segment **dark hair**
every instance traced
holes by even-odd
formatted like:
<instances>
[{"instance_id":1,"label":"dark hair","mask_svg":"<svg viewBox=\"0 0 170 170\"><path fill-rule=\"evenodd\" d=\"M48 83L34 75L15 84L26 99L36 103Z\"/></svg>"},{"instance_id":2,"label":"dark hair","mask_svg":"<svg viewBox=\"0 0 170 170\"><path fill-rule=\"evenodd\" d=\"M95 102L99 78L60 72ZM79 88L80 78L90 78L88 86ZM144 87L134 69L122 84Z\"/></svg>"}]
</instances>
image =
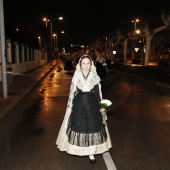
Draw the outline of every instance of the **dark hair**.
<instances>
[{"instance_id":1,"label":"dark hair","mask_svg":"<svg viewBox=\"0 0 170 170\"><path fill-rule=\"evenodd\" d=\"M92 64L92 60L90 56L88 55L84 55L81 57L80 64L81 64L82 59L87 58L90 60L91 64Z\"/></svg>"}]
</instances>

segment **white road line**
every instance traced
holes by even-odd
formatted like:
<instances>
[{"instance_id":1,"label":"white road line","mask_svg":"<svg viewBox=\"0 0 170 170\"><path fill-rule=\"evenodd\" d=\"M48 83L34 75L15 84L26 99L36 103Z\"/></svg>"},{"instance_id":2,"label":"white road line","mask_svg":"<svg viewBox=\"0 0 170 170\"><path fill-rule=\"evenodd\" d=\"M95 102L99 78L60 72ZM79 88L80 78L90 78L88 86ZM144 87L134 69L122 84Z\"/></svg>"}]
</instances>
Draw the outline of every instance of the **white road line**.
<instances>
[{"instance_id":1,"label":"white road line","mask_svg":"<svg viewBox=\"0 0 170 170\"><path fill-rule=\"evenodd\" d=\"M170 86L168 84L164 83L156 82L155 84L168 88L170 88Z\"/></svg>"},{"instance_id":2,"label":"white road line","mask_svg":"<svg viewBox=\"0 0 170 170\"><path fill-rule=\"evenodd\" d=\"M115 165L113 161L109 152L105 152L103 155L103 158L107 167L108 170L117 170Z\"/></svg>"}]
</instances>

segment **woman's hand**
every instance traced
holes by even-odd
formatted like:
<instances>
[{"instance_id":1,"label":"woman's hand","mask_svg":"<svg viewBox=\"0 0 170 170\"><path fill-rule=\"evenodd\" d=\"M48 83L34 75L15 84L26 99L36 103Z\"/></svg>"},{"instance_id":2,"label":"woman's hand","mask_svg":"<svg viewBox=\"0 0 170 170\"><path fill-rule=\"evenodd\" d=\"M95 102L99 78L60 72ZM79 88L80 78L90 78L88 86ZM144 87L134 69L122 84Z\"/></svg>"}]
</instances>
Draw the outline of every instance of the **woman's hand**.
<instances>
[{"instance_id":1,"label":"woman's hand","mask_svg":"<svg viewBox=\"0 0 170 170\"><path fill-rule=\"evenodd\" d=\"M105 109L103 108L101 108L100 111L103 115L105 113Z\"/></svg>"}]
</instances>

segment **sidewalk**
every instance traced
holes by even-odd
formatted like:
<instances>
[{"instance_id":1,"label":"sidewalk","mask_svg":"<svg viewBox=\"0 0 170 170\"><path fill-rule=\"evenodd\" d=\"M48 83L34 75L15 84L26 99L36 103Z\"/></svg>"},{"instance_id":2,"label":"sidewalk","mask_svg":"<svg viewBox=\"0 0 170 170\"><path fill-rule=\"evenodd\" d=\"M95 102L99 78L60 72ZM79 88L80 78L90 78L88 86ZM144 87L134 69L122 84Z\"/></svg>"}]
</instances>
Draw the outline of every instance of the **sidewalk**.
<instances>
[{"instance_id":1,"label":"sidewalk","mask_svg":"<svg viewBox=\"0 0 170 170\"><path fill-rule=\"evenodd\" d=\"M26 94L28 94L30 90L34 88L36 84L40 81L55 67L57 63L53 63L53 65L52 65L49 63L40 67L28 72L24 73L24 75L18 75L13 77L12 80L12 85L8 87L7 86L8 91L7 93L8 95L5 99L3 96L3 91L2 82L0 82L0 121L6 116L7 116L9 112L13 109L15 105L21 101Z\"/></svg>"}]
</instances>

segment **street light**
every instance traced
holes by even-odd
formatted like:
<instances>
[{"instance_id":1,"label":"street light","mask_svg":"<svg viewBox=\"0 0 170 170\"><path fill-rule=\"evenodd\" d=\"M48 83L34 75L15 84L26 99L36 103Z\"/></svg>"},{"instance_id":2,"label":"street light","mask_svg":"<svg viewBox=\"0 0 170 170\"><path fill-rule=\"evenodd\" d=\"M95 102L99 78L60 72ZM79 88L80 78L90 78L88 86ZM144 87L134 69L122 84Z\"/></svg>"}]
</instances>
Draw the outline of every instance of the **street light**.
<instances>
[{"instance_id":1,"label":"street light","mask_svg":"<svg viewBox=\"0 0 170 170\"><path fill-rule=\"evenodd\" d=\"M52 35L54 39L53 43L54 45L53 50L54 48L54 53L58 52L57 51L57 34L55 33Z\"/></svg>"},{"instance_id":2,"label":"street light","mask_svg":"<svg viewBox=\"0 0 170 170\"><path fill-rule=\"evenodd\" d=\"M51 47L51 51L50 49L51 53L50 56L51 64L52 66L52 50L53 52L52 48L53 50L52 46L52 42L53 36L52 37L53 33L53 25L52 21L55 20L59 19L57 20L63 20L63 17L60 17L56 19L52 19L50 20L46 18L42 18L44 19L42 20L46 22L46 28L47 26L47 22L50 21L50 37L51 43L50 41Z\"/></svg>"},{"instance_id":3,"label":"street light","mask_svg":"<svg viewBox=\"0 0 170 170\"><path fill-rule=\"evenodd\" d=\"M43 18L43 21L46 22L46 28L48 24L47 24L49 20L47 18Z\"/></svg>"},{"instance_id":4,"label":"street light","mask_svg":"<svg viewBox=\"0 0 170 170\"><path fill-rule=\"evenodd\" d=\"M136 31L136 23L140 21L138 18L134 20L131 21L134 22L134 31Z\"/></svg>"},{"instance_id":5,"label":"street light","mask_svg":"<svg viewBox=\"0 0 170 170\"><path fill-rule=\"evenodd\" d=\"M113 52L113 58L112 65L115 60L116 50L113 50L112 54Z\"/></svg>"},{"instance_id":6,"label":"street light","mask_svg":"<svg viewBox=\"0 0 170 170\"><path fill-rule=\"evenodd\" d=\"M38 36L39 42L39 48L41 51L41 38L42 37Z\"/></svg>"}]
</instances>

